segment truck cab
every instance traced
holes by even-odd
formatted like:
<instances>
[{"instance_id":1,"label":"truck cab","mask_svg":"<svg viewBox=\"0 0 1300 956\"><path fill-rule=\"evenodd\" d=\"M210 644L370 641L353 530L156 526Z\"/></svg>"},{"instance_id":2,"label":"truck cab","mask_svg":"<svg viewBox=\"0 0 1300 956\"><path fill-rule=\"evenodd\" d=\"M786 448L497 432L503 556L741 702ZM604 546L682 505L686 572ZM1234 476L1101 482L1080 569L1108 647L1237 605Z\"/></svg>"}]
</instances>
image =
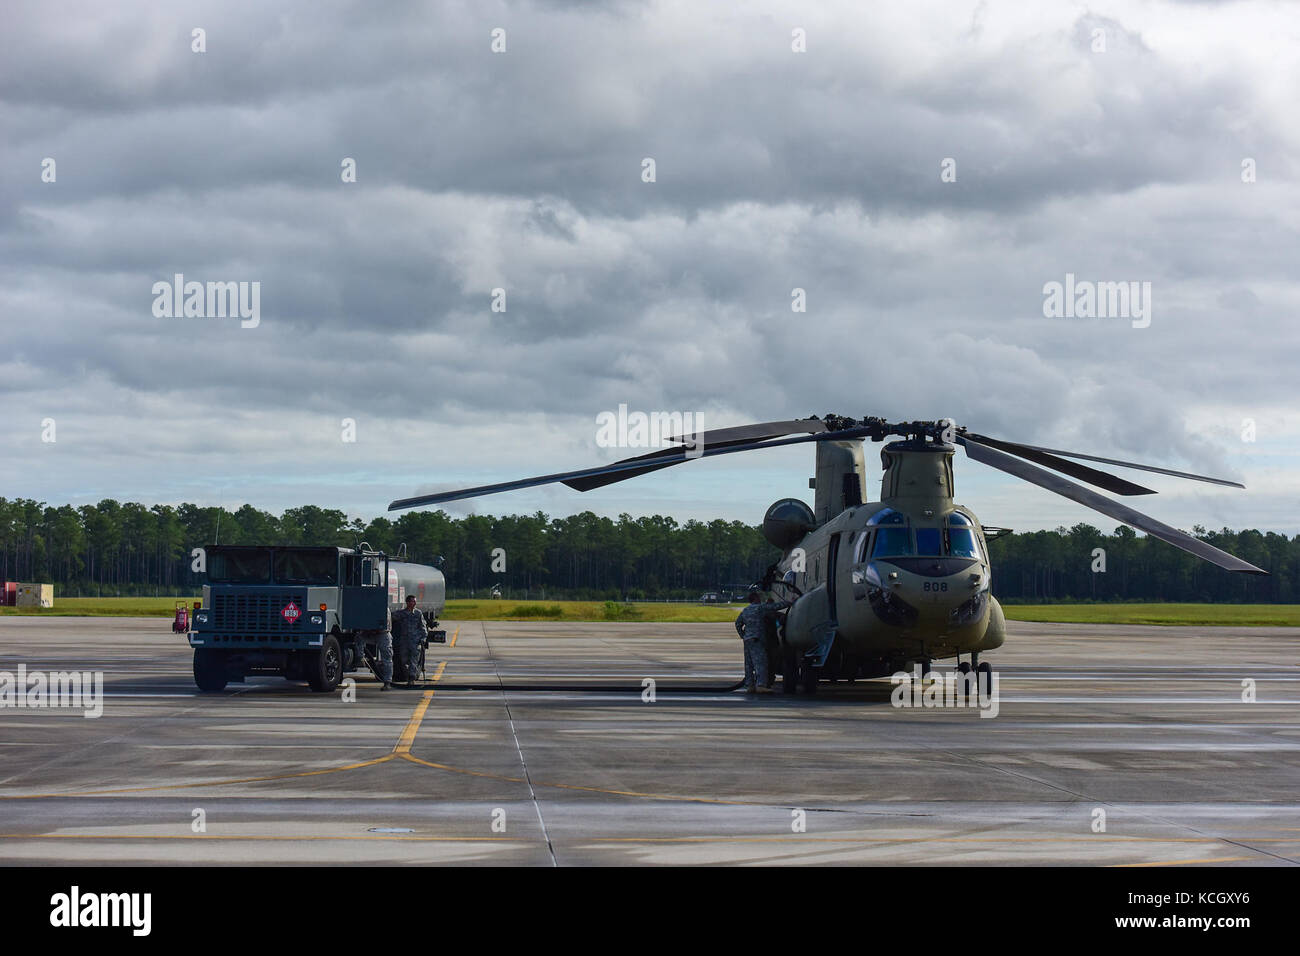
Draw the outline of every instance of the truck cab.
<instances>
[{"instance_id":1,"label":"truck cab","mask_svg":"<svg viewBox=\"0 0 1300 956\"><path fill-rule=\"evenodd\" d=\"M436 631L436 618L445 604L445 582L438 568L390 561L384 553L367 549L288 546L212 546L205 551L208 583L204 586L202 607L194 613L189 641L194 650L194 677L201 691L220 691L231 681L241 682L253 674L278 674L290 680L304 680L317 692L332 691L347 672L369 667L367 656L374 653L373 633L385 629L388 609L400 605L408 591L419 594L419 607L431 625L430 641L445 640L445 632Z\"/></svg>"}]
</instances>

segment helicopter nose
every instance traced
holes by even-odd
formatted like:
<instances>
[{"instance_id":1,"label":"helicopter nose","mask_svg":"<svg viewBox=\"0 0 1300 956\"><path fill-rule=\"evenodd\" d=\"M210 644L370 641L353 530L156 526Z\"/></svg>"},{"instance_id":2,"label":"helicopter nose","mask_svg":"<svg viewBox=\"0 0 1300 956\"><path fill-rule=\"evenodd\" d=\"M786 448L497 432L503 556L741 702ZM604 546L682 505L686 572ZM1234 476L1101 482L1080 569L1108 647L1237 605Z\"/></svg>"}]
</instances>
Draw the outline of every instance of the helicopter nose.
<instances>
[{"instance_id":1,"label":"helicopter nose","mask_svg":"<svg viewBox=\"0 0 1300 956\"><path fill-rule=\"evenodd\" d=\"M854 576L855 592L870 599L873 609L887 624L906 625L924 619L959 626L972 622L982 615L987 605L989 576L977 560L944 558L925 559L906 558L891 560L876 560L863 567Z\"/></svg>"}]
</instances>

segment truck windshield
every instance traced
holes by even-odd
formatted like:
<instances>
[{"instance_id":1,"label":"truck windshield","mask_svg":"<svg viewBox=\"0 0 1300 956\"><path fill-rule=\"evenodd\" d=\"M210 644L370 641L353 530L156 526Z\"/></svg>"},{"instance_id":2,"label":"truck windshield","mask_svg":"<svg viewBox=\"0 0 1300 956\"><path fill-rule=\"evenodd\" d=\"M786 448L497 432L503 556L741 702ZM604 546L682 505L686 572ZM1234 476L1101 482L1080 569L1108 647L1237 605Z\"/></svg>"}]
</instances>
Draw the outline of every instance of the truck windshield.
<instances>
[{"instance_id":1,"label":"truck windshield","mask_svg":"<svg viewBox=\"0 0 1300 956\"><path fill-rule=\"evenodd\" d=\"M207 557L207 575L209 582L221 584L258 584L269 583L271 567L270 552L265 550L227 552L217 551L210 551Z\"/></svg>"},{"instance_id":2,"label":"truck windshield","mask_svg":"<svg viewBox=\"0 0 1300 956\"><path fill-rule=\"evenodd\" d=\"M282 550L275 553L275 578L278 583L329 585L337 585L338 563L338 552L331 550L326 551L306 550Z\"/></svg>"}]
</instances>

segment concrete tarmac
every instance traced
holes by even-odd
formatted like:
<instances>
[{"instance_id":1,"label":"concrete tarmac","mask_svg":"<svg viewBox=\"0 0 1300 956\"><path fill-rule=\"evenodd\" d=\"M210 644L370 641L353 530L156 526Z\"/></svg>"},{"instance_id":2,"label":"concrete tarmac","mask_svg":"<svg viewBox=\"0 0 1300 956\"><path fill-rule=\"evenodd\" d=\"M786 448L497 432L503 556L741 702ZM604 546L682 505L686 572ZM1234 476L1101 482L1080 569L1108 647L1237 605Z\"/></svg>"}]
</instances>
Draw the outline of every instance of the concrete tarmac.
<instances>
[{"instance_id":1,"label":"concrete tarmac","mask_svg":"<svg viewBox=\"0 0 1300 956\"><path fill-rule=\"evenodd\" d=\"M269 676L203 695L192 684L190 648L165 619L0 617L0 671L101 671L104 679L103 715L87 720L79 709L0 708L0 864L56 864L873 864L1279 865L1300 862L1300 629L1091 626L1014 623L1005 647L986 656L999 674L999 710L991 720L972 708L896 708L889 680L824 685L816 696L748 696L718 689L739 680L742 649L730 625L445 622L455 645L433 648L426 687L382 693L369 674L357 678L354 702ZM642 700L645 679L655 680L654 701ZM1255 701L1243 702L1243 681L1253 682ZM530 690L528 686L575 685L571 690Z\"/></svg>"}]
</instances>

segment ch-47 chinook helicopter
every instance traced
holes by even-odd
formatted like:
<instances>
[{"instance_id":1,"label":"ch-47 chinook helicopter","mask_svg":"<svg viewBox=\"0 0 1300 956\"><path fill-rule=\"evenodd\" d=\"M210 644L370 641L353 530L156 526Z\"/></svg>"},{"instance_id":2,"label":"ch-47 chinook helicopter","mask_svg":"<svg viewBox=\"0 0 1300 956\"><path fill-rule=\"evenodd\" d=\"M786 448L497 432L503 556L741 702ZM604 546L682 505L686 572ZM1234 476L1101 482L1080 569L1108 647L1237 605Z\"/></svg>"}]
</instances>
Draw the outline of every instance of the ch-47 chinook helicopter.
<instances>
[{"instance_id":1,"label":"ch-47 chinook helicopter","mask_svg":"<svg viewBox=\"0 0 1300 956\"><path fill-rule=\"evenodd\" d=\"M818 680L882 677L917 663L927 672L932 661L956 657L959 671L988 681L992 669L979 656L1002 645L1006 634L1003 610L990 592L991 572L987 542L1007 530L984 527L970 509L954 502L953 458L957 445L972 459L1062 495L1230 571L1265 575L1266 571L1045 469L1053 470L1122 496L1153 494L1151 490L1067 457L1235 487L1240 483L1151 466L999 440L956 427L952 421L890 423L880 418L827 417L746 425L668 439L679 444L603 466L393 501L388 510L440 503L556 482L583 492L698 458L804 443L816 445L815 507L790 497L768 507L761 528L766 539L784 553L761 582L765 590L781 587L792 603L783 626L777 663L785 691L815 691ZM881 501L865 501L864 439L878 442L897 437L882 447Z\"/></svg>"}]
</instances>

